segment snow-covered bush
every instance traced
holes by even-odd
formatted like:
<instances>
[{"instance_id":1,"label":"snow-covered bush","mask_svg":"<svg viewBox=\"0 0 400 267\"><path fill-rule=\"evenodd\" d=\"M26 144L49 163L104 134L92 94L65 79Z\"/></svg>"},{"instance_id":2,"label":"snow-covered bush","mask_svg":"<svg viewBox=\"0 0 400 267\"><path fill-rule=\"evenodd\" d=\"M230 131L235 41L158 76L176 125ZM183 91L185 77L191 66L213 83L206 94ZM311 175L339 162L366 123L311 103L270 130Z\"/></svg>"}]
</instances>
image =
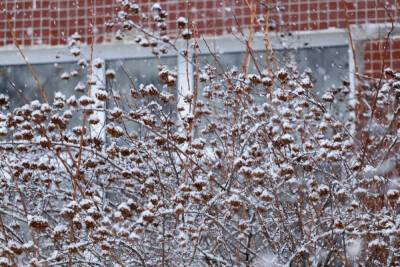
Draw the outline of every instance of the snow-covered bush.
<instances>
[{"instance_id":1,"label":"snow-covered bush","mask_svg":"<svg viewBox=\"0 0 400 267\"><path fill-rule=\"evenodd\" d=\"M314 95L311 72L299 73L293 65L273 70L262 70L258 73L244 73L234 69L220 72L216 66L206 66L195 73L198 82L191 97L186 97L189 113L182 117L180 107L169 113L165 107L176 106L176 99L164 88L175 88L174 72L163 67L160 72L160 80L167 86L159 89L153 85L132 88L130 97L137 102L127 108L103 108L106 101L118 101L106 87L91 96L89 88L96 84L93 80L79 84L84 96L67 98L59 92L51 104L35 100L21 107L9 109L7 96L0 95L0 104L3 108L0 118L1 195L0 218L1 245L0 262L2 266L98 265L145 266L348 266L355 264L370 266L394 266L400 264L399 167L399 106L400 74L387 69L380 81L360 90L342 112L356 112L360 121L341 121L330 112L344 98L350 98L348 81L343 81L342 86L320 98ZM120 39L131 29L140 25L126 19L139 8L128 1L121 1L125 8L118 15L117 23L124 25L117 35ZM149 34L145 29L138 42L146 46L153 41L157 56L160 43L168 44L166 35ZM94 110L106 113L105 139L93 130L100 121ZM177 22L188 42L192 36L187 19L179 18ZM156 4L151 10L163 31L163 9ZM138 124L144 131L129 130L128 124ZM72 53L79 58L75 40L71 42ZM72 118L80 118L79 125L70 126ZM107 77L112 80L116 74L109 69Z\"/></svg>"}]
</instances>

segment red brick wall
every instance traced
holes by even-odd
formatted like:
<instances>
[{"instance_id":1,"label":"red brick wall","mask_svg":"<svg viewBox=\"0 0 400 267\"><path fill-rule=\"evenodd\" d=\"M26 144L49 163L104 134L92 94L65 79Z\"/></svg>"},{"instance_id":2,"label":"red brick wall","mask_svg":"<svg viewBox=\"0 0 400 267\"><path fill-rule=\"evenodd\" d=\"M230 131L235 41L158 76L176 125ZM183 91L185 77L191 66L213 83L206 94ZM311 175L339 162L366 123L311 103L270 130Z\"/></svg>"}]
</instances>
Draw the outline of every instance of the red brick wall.
<instances>
[{"instance_id":1,"label":"red brick wall","mask_svg":"<svg viewBox=\"0 0 400 267\"><path fill-rule=\"evenodd\" d=\"M398 19L400 14L400 3L396 0L283 0L277 1L255 0L191 0L187 5L184 0L160 0L160 4L168 13L167 22L171 33L176 32L176 18L184 16L194 23L200 34L211 35L219 35L235 31L238 27L245 28L251 24L251 12L249 6L245 3L254 3L256 10L257 17L268 15L270 28L279 31L291 31L325 29L332 27L339 28L346 28L347 23L354 24L390 22L391 18ZM18 42L24 45L56 45L65 44L67 37L77 31L81 34L84 42L91 43L92 32L89 26L93 19L96 30L94 35L96 43L109 42L114 40L112 32L108 31L104 24L115 17L119 7L118 0L0 0L0 46L12 45L13 41L11 37L10 28L7 22L7 16L12 27L15 31ZM375 72L378 65L375 52L367 52L366 57L366 68L368 72ZM155 1L149 0L137 0L142 11L148 11ZM370 51L375 46L366 45L366 50ZM396 47L391 54L397 55ZM399 64L391 61L390 64Z\"/></svg>"},{"instance_id":2,"label":"red brick wall","mask_svg":"<svg viewBox=\"0 0 400 267\"><path fill-rule=\"evenodd\" d=\"M369 41L364 44L364 72L369 75L374 77L378 77L382 72L382 68L389 67L395 70L400 71L400 39L388 39L390 40L385 40Z\"/></svg>"},{"instance_id":3,"label":"red brick wall","mask_svg":"<svg viewBox=\"0 0 400 267\"><path fill-rule=\"evenodd\" d=\"M67 37L77 31L85 38L84 41L90 43L92 34L89 26L92 20L92 13L96 14L95 23L97 29L96 38L96 42L100 43L103 42L106 31L104 24L106 20L112 19L116 13L115 8L117 5L115 0L85 0L1 0L0 7L0 46L9 45L13 43L10 27L15 30L17 39L21 45L54 45L65 44Z\"/></svg>"}]
</instances>

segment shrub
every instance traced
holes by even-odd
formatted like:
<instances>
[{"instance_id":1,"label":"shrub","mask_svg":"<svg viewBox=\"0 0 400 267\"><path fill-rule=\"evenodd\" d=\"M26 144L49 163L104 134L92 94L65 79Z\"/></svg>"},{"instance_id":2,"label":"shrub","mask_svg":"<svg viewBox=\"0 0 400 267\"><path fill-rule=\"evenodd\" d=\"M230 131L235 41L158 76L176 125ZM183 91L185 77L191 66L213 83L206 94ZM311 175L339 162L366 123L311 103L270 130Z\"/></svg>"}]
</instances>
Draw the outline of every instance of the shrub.
<instances>
[{"instance_id":1,"label":"shrub","mask_svg":"<svg viewBox=\"0 0 400 267\"><path fill-rule=\"evenodd\" d=\"M117 264L124 266L204 266L279 265L302 266L338 266L354 264L384 266L399 264L399 211L398 164L399 132L398 127L400 74L388 69L376 84L369 84L370 90L360 90L356 99L349 101L349 83L344 80L341 87L320 97L315 95L310 71L299 73L294 66L289 65L273 70L262 70L258 73L247 73L233 69L221 72L215 65L197 70L195 91L186 98L188 113L184 114L169 90L175 86L175 72L164 67L160 71L160 79L166 86L162 88L150 85L132 89L133 105L128 108L105 108L105 101L116 101L109 90L103 87L93 96L88 89L97 84L90 79L81 85L84 96L67 98L57 93L52 103L33 101L21 107L10 109L8 96L0 95L0 104L4 108L0 118L2 140L0 144L1 192L0 229L2 233L1 264L5 266L14 264L49 265L94 265ZM137 41L143 46L149 46L158 55L168 43L162 19L164 10L158 5L153 6L160 32L152 34L127 18L139 9L123 0L115 25L122 25L116 36L122 38L135 27L144 33ZM359 111L364 102L362 121L341 121L330 112L347 97L345 112ZM178 18L183 39L190 41L194 34L186 18ZM103 111L106 116L105 139L95 128ZM71 53L79 59L76 35L70 43ZM71 126L72 118L80 118L80 126ZM137 124L145 130L139 132L127 124ZM114 80L116 73L110 69L106 78Z\"/></svg>"}]
</instances>

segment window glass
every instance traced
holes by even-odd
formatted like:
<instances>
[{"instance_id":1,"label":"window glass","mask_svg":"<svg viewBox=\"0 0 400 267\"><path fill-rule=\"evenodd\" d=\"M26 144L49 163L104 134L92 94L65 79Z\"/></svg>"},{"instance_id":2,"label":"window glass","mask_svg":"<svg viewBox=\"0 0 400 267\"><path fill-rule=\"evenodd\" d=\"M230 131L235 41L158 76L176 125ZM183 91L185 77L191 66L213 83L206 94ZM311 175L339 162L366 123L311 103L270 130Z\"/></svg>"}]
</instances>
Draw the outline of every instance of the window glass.
<instances>
[{"instance_id":1,"label":"window glass","mask_svg":"<svg viewBox=\"0 0 400 267\"><path fill-rule=\"evenodd\" d=\"M64 63L60 64L56 63L51 63L47 64L39 64L33 65L33 67L50 103L52 103L55 92L62 92L67 98L74 94L79 94L74 89L80 80L81 81L84 76L82 69L75 63ZM27 65L17 65L15 66L0 66L0 93L6 94L10 97L11 107L17 107L26 104L26 101L38 100L42 102L39 91L37 87L34 79Z\"/></svg>"},{"instance_id":2,"label":"window glass","mask_svg":"<svg viewBox=\"0 0 400 267\"><path fill-rule=\"evenodd\" d=\"M168 57L154 58L139 58L123 60L111 60L107 61L107 70L115 70L115 79L107 79L107 89L111 95L118 96L114 98L111 98L107 105L110 108L117 106L122 109L127 110L135 110L153 101L155 101L162 106L162 115L171 117L176 116L175 111L177 96L176 86L177 81L176 73L177 61L177 57ZM163 92L167 95L171 95L173 99L168 102L161 101L157 98L153 97L135 98L131 96L131 88L138 92L144 87L151 85L151 84L155 86L159 92ZM165 69L169 70L171 74L175 76L169 78L174 78L176 82L170 84L170 86L165 85L161 80L159 74L161 69ZM144 130L137 123L131 122L127 122L126 125L128 131L136 130L140 133Z\"/></svg>"},{"instance_id":3,"label":"window glass","mask_svg":"<svg viewBox=\"0 0 400 267\"><path fill-rule=\"evenodd\" d=\"M313 92L315 97L320 100L326 92L334 92L336 87L341 86L343 79L348 80L349 71L348 50L348 46L339 46L335 47L303 48L297 49L275 50L275 59L278 67L282 67L288 65L295 66L298 72L302 73L306 70L311 70L311 75L314 86ZM236 52L238 53L206 54L201 55L196 59L202 71L208 64L217 68L217 75L221 75L224 71L228 71L235 67L241 73L245 56L245 52ZM258 69L262 72L269 67L265 64L271 64L270 59L266 60L268 54L264 51L257 51L252 54L257 61L257 68L254 62L250 56L248 74L259 74ZM350 113L346 111L346 106L348 99L341 96L337 96L344 98L333 105L328 106L329 111L334 117L345 122ZM210 110L213 110L213 114L222 114L221 105L220 101L211 101L213 102L204 101L203 92L207 90L212 91L209 87L209 83L205 84L201 83L198 86L199 90L198 99L205 102ZM250 94L253 96L254 101L260 103L264 102L268 94L263 86L254 86ZM198 127L196 128L195 135L199 136L199 130L204 128L208 123L208 118L202 118Z\"/></svg>"},{"instance_id":4,"label":"window glass","mask_svg":"<svg viewBox=\"0 0 400 267\"><path fill-rule=\"evenodd\" d=\"M305 48L286 50L276 50L276 59L279 66L283 66L287 64L295 64L299 71L302 72L307 68L311 69L315 80L315 88L320 93L334 85L339 86L341 79L348 79L349 66L348 61L348 46L338 46L336 47ZM226 53L214 55L207 54L199 56L199 61L201 66L208 64L216 66L219 66L218 71L221 72L221 65L225 71L235 67L240 70L243 64L245 53L241 52L235 53ZM253 53L258 65L261 70L266 67L266 61L265 59L266 53L262 51L258 51ZM250 59L249 73L258 73L252 59Z\"/></svg>"},{"instance_id":5,"label":"window glass","mask_svg":"<svg viewBox=\"0 0 400 267\"><path fill-rule=\"evenodd\" d=\"M80 83L84 85L82 89L85 90L86 70L79 66L74 62L72 63L62 63L37 64L33 65L34 70L50 104L52 105L56 92L59 92L66 96L66 100L74 94L77 99L84 93L75 90L76 86ZM0 92L9 96L10 100L10 105L9 110L11 111L15 108L20 107L34 100L39 100L40 102L44 102L32 74L27 65L15 65L11 66L0 66ZM72 111L72 117L69 122L69 128L80 125L82 120L82 112L78 110Z\"/></svg>"},{"instance_id":6,"label":"window glass","mask_svg":"<svg viewBox=\"0 0 400 267\"><path fill-rule=\"evenodd\" d=\"M320 98L325 93L333 90L341 85L341 80L348 80L349 76L348 46L337 46L335 47L303 48L298 49L276 50L275 52L277 64L281 67L290 64L296 66L297 70L301 73L307 69L311 69L313 79L315 95ZM236 68L241 71L243 64L245 53L243 52L237 53L227 53L212 55L208 54L200 55L198 61L201 68L209 64L213 66L218 66L217 73L221 74L222 70L227 71L232 68ZM258 51L253 53L258 66L261 71L266 68L266 53L262 51ZM344 119L348 114L345 110L345 100L342 104L337 105L333 111L338 118ZM249 69L248 73L259 74L253 60L250 59Z\"/></svg>"}]
</instances>

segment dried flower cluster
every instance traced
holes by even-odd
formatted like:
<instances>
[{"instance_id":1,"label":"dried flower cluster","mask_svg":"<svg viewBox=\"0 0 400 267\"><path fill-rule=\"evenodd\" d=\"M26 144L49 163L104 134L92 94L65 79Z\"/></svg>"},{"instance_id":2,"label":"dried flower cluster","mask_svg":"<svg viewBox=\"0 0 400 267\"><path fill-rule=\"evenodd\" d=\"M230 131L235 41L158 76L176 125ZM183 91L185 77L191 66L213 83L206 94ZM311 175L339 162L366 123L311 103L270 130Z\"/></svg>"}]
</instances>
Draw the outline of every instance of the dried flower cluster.
<instances>
[{"instance_id":1,"label":"dried flower cluster","mask_svg":"<svg viewBox=\"0 0 400 267\"><path fill-rule=\"evenodd\" d=\"M400 73L387 69L382 80L358 93L356 100L351 99L349 83L344 80L341 87L318 98L315 94L310 72L299 73L294 66L285 66L278 70L249 74L242 73L235 69L219 72L215 66L207 66L196 73L198 93L186 99L191 111L184 117L179 116L179 107L173 113L165 110L177 100L164 88L148 85L131 89L132 105L128 108L105 108L97 103L109 102L113 93L104 87L91 97L88 88L97 83L89 78L75 89L83 95L67 98L61 93L56 93L52 104L34 101L10 111L8 96L0 95L1 174L0 213L0 266L49 266L53 265L100 266L112 265L131 266L248 266L256 264L265 255L273 259L273 266L350 266L354 264L369 266L398 266L400 262L400 244L399 129ZM117 38L138 25L128 19L131 14L147 20L137 5L129 1L120 1L124 8L117 15L125 30L117 32ZM343 101L347 104L345 112L356 112L360 121L340 121L330 112ZM106 138L92 134L91 128L99 123L97 112L105 112L108 121L104 128ZM153 17L161 31L165 31L165 11L156 3L152 9ZM175 84L176 74L163 67L160 71L160 80L169 87ZM79 57L78 36L73 36L70 46L71 53ZM147 36L137 38L142 46L156 47ZM188 20L180 17L177 22L180 28L188 30ZM116 79L115 71L107 70L107 79ZM79 126L71 125L72 118L80 118ZM182 38L189 39L189 31L182 30ZM162 35L153 40L168 40ZM141 126L141 131L128 125ZM68 73L60 78L67 79Z\"/></svg>"}]
</instances>

